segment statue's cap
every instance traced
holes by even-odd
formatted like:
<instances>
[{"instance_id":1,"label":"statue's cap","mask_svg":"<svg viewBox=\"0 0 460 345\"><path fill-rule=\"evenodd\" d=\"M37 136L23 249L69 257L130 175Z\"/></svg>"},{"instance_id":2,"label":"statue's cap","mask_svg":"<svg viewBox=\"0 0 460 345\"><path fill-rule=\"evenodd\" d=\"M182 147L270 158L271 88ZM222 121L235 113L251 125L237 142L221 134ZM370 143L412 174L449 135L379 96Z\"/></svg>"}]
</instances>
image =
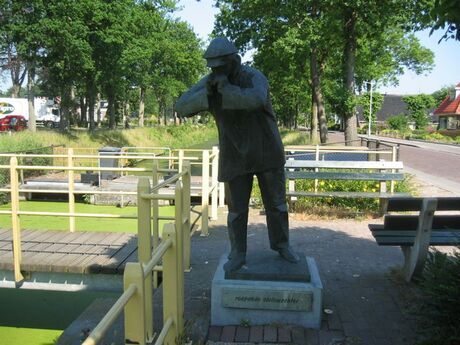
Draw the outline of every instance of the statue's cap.
<instances>
[{"instance_id":1,"label":"statue's cap","mask_svg":"<svg viewBox=\"0 0 460 345\"><path fill-rule=\"evenodd\" d=\"M209 45L203 56L207 61L208 67L214 67L225 64L225 60L220 58L237 53L237 50L233 43L228 40L227 38L223 37L217 37L212 40Z\"/></svg>"}]
</instances>

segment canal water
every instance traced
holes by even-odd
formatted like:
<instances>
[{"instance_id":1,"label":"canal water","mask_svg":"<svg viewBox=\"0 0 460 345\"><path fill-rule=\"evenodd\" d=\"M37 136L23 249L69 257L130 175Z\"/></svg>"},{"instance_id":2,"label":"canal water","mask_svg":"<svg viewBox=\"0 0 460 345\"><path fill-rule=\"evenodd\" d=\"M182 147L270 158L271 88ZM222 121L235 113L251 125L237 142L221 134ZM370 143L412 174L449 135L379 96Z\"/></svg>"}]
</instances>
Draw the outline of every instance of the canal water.
<instances>
[{"instance_id":1,"label":"canal water","mask_svg":"<svg viewBox=\"0 0 460 345\"><path fill-rule=\"evenodd\" d=\"M107 292L92 292L88 291L74 292L48 291L4 288L0 290L0 345L49 345L53 344L63 330L69 326L95 299L105 297L117 298L120 294Z\"/></svg>"}]
</instances>

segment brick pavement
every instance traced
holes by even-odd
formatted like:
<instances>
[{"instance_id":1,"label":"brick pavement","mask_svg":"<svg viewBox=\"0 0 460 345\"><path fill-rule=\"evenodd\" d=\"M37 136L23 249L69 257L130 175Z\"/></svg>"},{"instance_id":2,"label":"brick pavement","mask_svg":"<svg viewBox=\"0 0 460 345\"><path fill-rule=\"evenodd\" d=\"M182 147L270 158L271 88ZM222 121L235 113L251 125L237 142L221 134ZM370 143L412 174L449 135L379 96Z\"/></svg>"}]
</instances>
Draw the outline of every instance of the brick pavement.
<instances>
[{"instance_id":1,"label":"brick pavement","mask_svg":"<svg viewBox=\"0 0 460 345\"><path fill-rule=\"evenodd\" d=\"M347 344L378 345L382 344L401 345L409 345L414 343L415 333L415 321L407 312L405 303L400 294L411 286L400 282L390 274L391 269L402 264L403 258L400 248L377 246L367 227L368 221L342 220L298 220L292 217L290 221L291 235L291 243L295 250L315 258L324 285L323 322L320 330L309 330L289 325L266 325L262 327L246 325L232 325L228 327L215 327L210 324L210 309L211 281L221 255L227 248L228 242L224 223L226 215L222 214L217 222L211 223L210 235L206 237L194 236L192 240L192 271L186 275L185 316L187 320L187 335L197 344L206 342L210 345L240 343L301 344L312 345ZM248 249L263 247L269 251L265 219L255 210L251 210L248 237Z\"/></svg>"}]
</instances>

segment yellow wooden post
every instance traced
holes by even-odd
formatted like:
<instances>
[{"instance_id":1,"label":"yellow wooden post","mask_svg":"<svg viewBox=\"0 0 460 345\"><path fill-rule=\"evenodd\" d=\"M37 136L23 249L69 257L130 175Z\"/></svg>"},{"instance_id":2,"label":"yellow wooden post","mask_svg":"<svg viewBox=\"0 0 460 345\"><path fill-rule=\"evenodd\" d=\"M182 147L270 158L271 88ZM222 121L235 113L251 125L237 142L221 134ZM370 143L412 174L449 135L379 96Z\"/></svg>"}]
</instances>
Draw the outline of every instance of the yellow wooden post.
<instances>
[{"instance_id":1,"label":"yellow wooden post","mask_svg":"<svg viewBox=\"0 0 460 345\"><path fill-rule=\"evenodd\" d=\"M146 327L147 326L145 305L146 305L144 286L143 271L142 265L139 263L130 262L126 264L124 274L124 290L126 291L131 284L136 285L136 292L130 299L124 309L125 341L126 344L137 344L144 345L149 342Z\"/></svg>"},{"instance_id":2,"label":"yellow wooden post","mask_svg":"<svg viewBox=\"0 0 460 345\"><path fill-rule=\"evenodd\" d=\"M163 321L169 318L173 318L173 323L168 332L165 338L164 344L171 345L175 345L179 336L184 330L184 322L183 318L184 310L184 273L182 257L181 236L175 228L173 224L169 223L163 227L163 239L170 238L173 242L171 248L166 251L163 257L163 272L166 272L163 276ZM176 191L179 186L176 185Z\"/></svg>"},{"instance_id":3,"label":"yellow wooden post","mask_svg":"<svg viewBox=\"0 0 460 345\"><path fill-rule=\"evenodd\" d=\"M19 210L19 184L17 167L18 163L17 157L11 157L10 162L10 170L11 202L12 220L13 242L13 252L14 272L15 282L21 282L24 278L20 272L22 255L21 252L21 242L20 219L18 214Z\"/></svg>"},{"instance_id":4,"label":"yellow wooden post","mask_svg":"<svg viewBox=\"0 0 460 345\"><path fill-rule=\"evenodd\" d=\"M73 149L69 147L68 151L67 164L69 168L68 173L68 195L69 213L74 214L75 212L75 199L74 188L75 190L74 183L74 170L70 169L74 167L73 156ZM69 228L70 232L74 232L75 230L75 217L71 216L69 218Z\"/></svg>"},{"instance_id":5,"label":"yellow wooden post","mask_svg":"<svg viewBox=\"0 0 460 345\"><path fill-rule=\"evenodd\" d=\"M152 216L152 239L153 249L157 248L159 244L159 203L157 199L151 200ZM153 163L152 178L152 186L156 186L158 183L158 161L154 159ZM156 288L158 287L158 273L156 270L153 274L153 287Z\"/></svg>"},{"instance_id":6,"label":"yellow wooden post","mask_svg":"<svg viewBox=\"0 0 460 345\"><path fill-rule=\"evenodd\" d=\"M392 161L395 162L396 162L397 155L396 150L396 146L392 146ZM394 193L395 181L392 180L390 183L390 192L393 193ZM396 170L394 169L392 169L392 172L396 172Z\"/></svg>"},{"instance_id":7,"label":"yellow wooden post","mask_svg":"<svg viewBox=\"0 0 460 345\"><path fill-rule=\"evenodd\" d=\"M315 154L315 161L319 161L319 145L316 145ZM318 192L318 183L319 183L318 179L315 179L314 182L314 189L315 193ZM317 168L315 168L315 172L317 172L320 170Z\"/></svg>"},{"instance_id":8,"label":"yellow wooden post","mask_svg":"<svg viewBox=\"0 0 460 345\"><path fill-rule=\"evenodd\" d=\"M184 155L184 150L180 149L178 155L178 171L182 171L182 166L185 154Z\"/></svg>"},{"instance_id":9,"label":"yellow wooden post","mask_svg":"<svg viewBox=\"0 0 460 345\"><path fill-rule=\"evenodd\" d=\"M183 161L183 172L185 173L182 178L183 187L182 200L182 223L183 235L184 257L184 269L190 269L191 242L190 235L191 237L191 225L190 221L191 215L191 197L190 195L191 177L190 175L191 167L190 161Z\"/></svg>"},{"instance_id":10,"label":"yellow wooden post","mask_svg":"<svg viewBox=\"0 0 460 345\"><path fill-rule=\"evenodd\" d=\"M223 182L219 182L219 207L224 207L225 205L225 187Z\"/></svg>"},{"instance_id":11,"label":"yellow wooden post","mask_svg":"<svg viewBox=\"0 0 460 345\"><path fill-rule=\"evenodd\" d=\"M202 208L202 217L201 236L208 236L208 229L209 207L209 153L208 149L203 151L202 170L202 200L201 204Z\"/></svg>"},{"instance_id":12,"label":"yellow wooden post","mask_svg":"<svg viewBox=\"0 0 460 345\"><path fill-rule=\"evenodd\" d=\"M212 149L212 153L213 157L212 162L211 179L211 183L213 190L212 189L211 206L211 219L213 220L217 220L218 216L217 214L218 200L217 201L218 195L218 161L217 159L218 155L218 150L217 146L213 146Z\"/></svg>"},{"instance_id":13,"label":"yellow wooden post","mask_svg":"<svg viewBox=\"0 0 460 345\"><path fill-rule=\"evenodd\" d=\"M138 259L141 264L145 265L150 261L152 253L151 215L151 200L149 199L142 198L141 194L151 194L151 189L149 179L148 177L140 177L138 183ZM146 333L147 339L153 339L153 311L152 307L153 291L153 276L151 271L150 271L143 282L145 294Z\"/></svg>"}]
</instances>

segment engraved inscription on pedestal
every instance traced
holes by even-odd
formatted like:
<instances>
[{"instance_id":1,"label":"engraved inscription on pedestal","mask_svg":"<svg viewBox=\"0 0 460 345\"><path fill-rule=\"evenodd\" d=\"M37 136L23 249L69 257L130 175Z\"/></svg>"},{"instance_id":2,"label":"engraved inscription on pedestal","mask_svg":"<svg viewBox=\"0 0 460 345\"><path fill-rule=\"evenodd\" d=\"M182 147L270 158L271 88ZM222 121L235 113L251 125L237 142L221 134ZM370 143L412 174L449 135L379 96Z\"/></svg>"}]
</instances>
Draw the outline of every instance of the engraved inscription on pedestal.
<instances>
[{"instance_id":1,"label":"engraved inscription on pedestal","mask_svg":"<svg viewBox=\"0 0 460 345\"><path fill-rule=\"evenodd\" d=\"M289 291L266 289L253 289L233 287L226 287L222 289L222 307L249 309L260 309L286 311L312 311L312 291Z\"/></svg>"}]
</instances>

